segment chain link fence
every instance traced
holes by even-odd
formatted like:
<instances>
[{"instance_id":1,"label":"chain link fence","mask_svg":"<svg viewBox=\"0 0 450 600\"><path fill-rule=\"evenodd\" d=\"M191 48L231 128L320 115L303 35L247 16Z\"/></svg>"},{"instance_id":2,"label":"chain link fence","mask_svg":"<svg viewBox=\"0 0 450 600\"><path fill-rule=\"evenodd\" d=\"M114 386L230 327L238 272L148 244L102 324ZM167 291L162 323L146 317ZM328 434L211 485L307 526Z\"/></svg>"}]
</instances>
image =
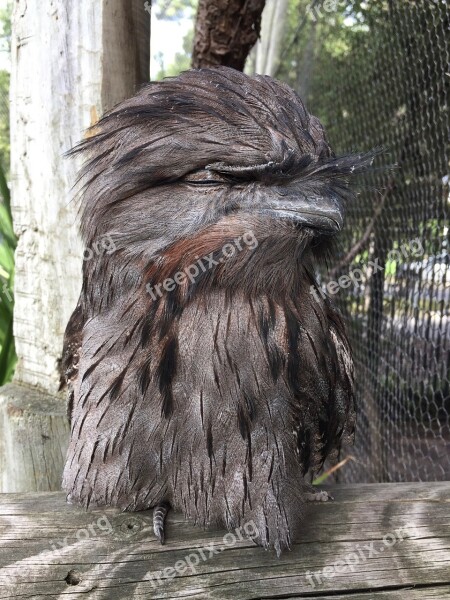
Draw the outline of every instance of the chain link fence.
<instances>
[{"instance_id":1,"label":"chain link fence","mask_svg":"<svg viewBox=\"0 0 450 600\"><path fill-rule=\"evenodd\" d=\"M290 81L325 125L331 144L337 153L382 147L385 151L376 163L398 165L391 169L375 169L366 179L358 201L349 207L341 251L328 277L339 284L328 287L349 322L357 369L359 413L355 448L345 450L342 458L351 453L352 458L338 473L339 482L428 481L450 479L450 343L449 176L448 117L449 99L449 40L450 10L448 2L437 0L381 1L364 2L340 2L304 5L298 16L300 27L293 31L296 53L277 76ZM340 284L348 283L342 276L352 275L349 287Z\"/></svg>"}]
</instances>

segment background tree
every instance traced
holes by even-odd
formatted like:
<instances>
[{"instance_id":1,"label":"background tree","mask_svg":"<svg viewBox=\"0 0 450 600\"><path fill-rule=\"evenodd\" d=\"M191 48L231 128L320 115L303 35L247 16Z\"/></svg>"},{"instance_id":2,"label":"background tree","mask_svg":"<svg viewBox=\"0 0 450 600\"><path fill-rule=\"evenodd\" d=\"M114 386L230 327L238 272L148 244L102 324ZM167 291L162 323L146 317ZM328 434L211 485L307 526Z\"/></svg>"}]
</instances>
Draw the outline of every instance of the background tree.
<instances>
[{"instance_id":1,"label":"background tree","mask_svg":"<svg viewBox=\"0 0 450 600\"><path fill-rule=\"evenodd\" d=\"M280 57L288 14L289 0L267 0L263 11L260 36L253 49L247 62L246 69L247 73L256 73L274 76L279 66Z\"/></svg>"},{"instance_id":2,"label":"background tree","mask_svg":"<svg viewBox=\"0 0 450 600\"><path fill-rule=\"evenodd\" d=\"M256 42L259 36L261 24L261 16L266 0L199 0L195 29L192 63L193 68L222 65L228 66L242 71L249 52Z\"/></svg>"},{"instance_id":3,"label":"background tree","mask_svg":"<svg viewBox=\"0 0 450 600\"><path fill-rule=\"evenodd\" d=\"M198 0L176 0L178 1L165 0L154 5L153 14L153 29L156 29L161 21L168 21L173 22L188 21L190 25L187 31L183 36L182 51L176 53L172 63L166 66L164 54L158 49L153 58L159 65L159 70L155 73L151 72L151 78L155 80L160 80L165 77L174 76L190 68L192 59L192 54L194 35L195 15L197 11Z\"/></svg>"}]
</instances>

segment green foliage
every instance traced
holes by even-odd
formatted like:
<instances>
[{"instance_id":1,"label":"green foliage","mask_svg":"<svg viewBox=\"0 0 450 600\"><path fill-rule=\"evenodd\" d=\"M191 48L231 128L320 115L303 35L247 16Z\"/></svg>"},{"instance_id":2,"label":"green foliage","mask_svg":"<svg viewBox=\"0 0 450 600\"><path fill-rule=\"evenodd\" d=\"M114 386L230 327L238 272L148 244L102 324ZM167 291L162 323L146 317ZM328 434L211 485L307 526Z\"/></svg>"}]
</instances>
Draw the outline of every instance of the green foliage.
<instances>
[{"instance_id":1,"label":"green foliage","mask_svg":"<svg viewBox=\"0 0 450 600\"><path fill-rule=\"evenodd\" d=\"M327 9L324 0L316 1L317 13L312 9L310 0L292 0L280 67L277 76L298 91L311 110L323 123L332 147L337 154L383 147L386 152L376 160L378 165L398 165L398 169L375 170L364 183L366 189L358 202L350 206L347 220L351 225L342 244L349 249L361 238L374 213L374 208L389 186L393 193L386 192L385 206L370 238L378 237L377 244L371 244L371 252L376 250L380 259L392 249L418 236L422 240L427 256L442 252L445 245L445 188L441 179L448 169L445 150L448 146L446 116L446 89L448 78L446 71L448 13L443 4L420 0L392 3L387 0L342 0L328 2ZM395 276L397 266L388 263L385 274Z\"/></svg>"},{"instance_id":2,"label":"green foliage","mask_svg":"<svg viewBox=\"0 0 450 600\"><path fill-rule=\"evenodd\" d=\"M175 21L181 18L185 15L186 11L191 10L193 14L197 8L198 0L160 0L154 3L155 14L158 20L171 20Z\"/></svg>"},{"instance_id":3,"label":"green foliage","mask_svg":"<svg viewBox=\"0 0 450 600\"><path fill-rule=\"evenodd\" d=\"M449 386L446 314L448 282L430 281L431 273L417 271L422 261L448 252L448 185L444 176L448 173L448 3L423 0L396 2L382 0L337 2L336 11L322 11L315 20L308 12L309 0L292 0L283 58L277 77L284 80L297 90L325 127L332 147L337 154L383 147L385 151L375 164L398 165L395 169L375 169L364 181L359 198L348 206L346 230L342 238L342 257L363 238L381 198L384 202L382 211L374 223L366 243L352 263L343 267L342 274L378 258L384 270L355 290L339 294L336 299L347 318L358 371L358 397L366 415L380 414L384 422L404 424L408 421L420 424L427 433L443 438L449 412ZM421 257L392 258L390 252L416 238L420 239L425 252ZM386 432L386 448L399 442Z\"/></svg>"},{"instance_id":4,"label":"green foliage","mask_svg":"<svg viewBox=\"0 0 450 600\"><path fill-rule=\"evenodd\" d=\"M194 34L193 25L183 38L183 52L175 54L174 62L164 69L163 57L161 53L155 57L160 64L160 69L154 79L156 80L160 80L166 77L176 76L183 71L190 69Z\"/></svg>"},{"instance_id":5,"label":"green foliage","mask_svg":"<svg viewBox=\"0 0 450 600\"><path fill-rule=\"evenodd\" d=\"M153 79L160 80L166 77L176 76L183 71L190 69L194 36L194 26L198 0L168 0L157 2L155 8L155 12L157 20L163 20L176 21L182 19L191 18L191 24L189 29L183 38L183 48L182 52L177 52L172 63L164 68L164 57L161 52L157 52L154 59L159 63L160 67Z\"/></svg>"},{"instance_id":6,"label":"green foliage","mask_svg":"<svg viewBox=\"0 0 450 600\"><path fill-rule=\"evenodd\" d=\"M13 230L10 203L10 193L7 181L7 175L9 171L10 153L9 98L10 75L6 70L0 70L0 386L9 381L12 377L17 359L15 351L13 333L13 310L14 252L16 245L16 238ZM10 1L5 9L0 10L0 49L4 52L10 52L11 44L11 20L12 4Z\"/></svg>"},{"instance_id":7,"label":"green foliage","mask_svg":"<svg viewBox=\"0 0 450 600\"><path fill-rule=\"evenodd\" d=\"M3 170L0 165L0 192L2 199L0 203L0 385L6 384L12 377L17 360L15 351L13 335L13 306L14 252L16 245L16 238L13 230L10 205L10 193Z\"/></svg>"}]
</instances>

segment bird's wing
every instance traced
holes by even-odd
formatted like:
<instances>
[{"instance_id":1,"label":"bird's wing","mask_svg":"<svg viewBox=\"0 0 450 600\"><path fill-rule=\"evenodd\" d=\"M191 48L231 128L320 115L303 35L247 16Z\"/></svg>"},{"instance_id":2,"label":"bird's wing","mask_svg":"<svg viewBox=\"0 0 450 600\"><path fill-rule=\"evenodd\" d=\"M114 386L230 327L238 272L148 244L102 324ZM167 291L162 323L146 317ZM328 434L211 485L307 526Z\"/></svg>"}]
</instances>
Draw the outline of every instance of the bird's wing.
<instances>
[{"instance_id":1,"label":"bird's wing","mask_svg":"<svg viewBox=\"0 0 450 600\"><path fill-rule=\"evenodd\" d=\"M350 346L345 333L345 329L340 316L326 298L310 305L315 317L300 320L297 353L290 351L288 360L296 361L292 366L291 387L297 407L297 416L296 431L299 457L304 474L310 470L318 472L327 458L334 459L343 443L352 443L355 420L354 371Z\"/></svg>"},{"instance_id":2,"label":"bird's wing","mask_svg":"<svg viewBox=\"0 0 450 600\"><path fill-rule=\"evenodd\" d=\"M61 376L60 381L60 389L67 387L68 393L68 398L67 413L70 422L72 413L74 397L74 392L73 390L75 381L78 374L78 365L81 345L82 343L82 332L85 320L81 305L79 302L71 316L65 330L60 372Z\"/></svg>"}]
</instances>

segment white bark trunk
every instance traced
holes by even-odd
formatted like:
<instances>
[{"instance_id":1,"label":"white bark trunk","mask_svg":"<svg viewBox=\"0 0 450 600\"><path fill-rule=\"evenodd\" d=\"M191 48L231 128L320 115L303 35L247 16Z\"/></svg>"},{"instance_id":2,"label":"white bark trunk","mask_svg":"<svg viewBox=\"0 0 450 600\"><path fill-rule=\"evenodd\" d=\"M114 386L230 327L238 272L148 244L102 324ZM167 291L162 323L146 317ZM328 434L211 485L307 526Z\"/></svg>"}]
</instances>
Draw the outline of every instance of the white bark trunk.
<instances>
[{"instance_id":1,"label":"white bark trunk","mask_svg":"<svg viewBox=\"0 0 450 600\"><path fill-rule=\"evenodd\" d=\"M59 488L68 431L64 401L57 394L59 382L58 363L61 356L64 328L79 295L82 258L82 251L77 234L77 209L71 198L71 188L75 181L77 165L62 156L82 137L84 129L94 122L106 110L133 93L142 82L148 80L149 54L149 16L141 0L45 0L16 0L13 22L11 99L12 177L12 206L15 230L19 238L16 259L14 333L19 360L14 384L0 390L0 491L18 492Z\"/></svg>"},{"instance_id":2,"label":"white bark trunk","mask_svg":"<svg viewBox=\"0 0 450 600\"><path fill-rule=\"evenodd\" d=\"M76 164L62 155L82 138L84 129L107 109L134 92L148 71L148 15L142 2L135 2L134 12L125 0L79 0L75 3L64 0L18 0L15 7L14 24L12 85L12 205L16 232L19 238L16 260L15 292L16 296L14 331L19 362L15 380L37 386L54 393L58 385L57 365L61 354L62 338L66 323L75 305L80 288L81 250L77 237L76 206L71 200L71 187L75 180ZM147 31L147 42L138 42L137 30Z\"/></svg>"},{"instance_id":3,"label":"white bark trunk","mask_svg":"<svg viewBox=\"0 0 450 600\"><path fill-rule=\"evenodd\" d=\"M279 65L280 55L287 15L288 5L288 0L267 0L262 16L261 31L261 36L254 48L253 67L255 73L274 76Z\"/></svg>"}]
</instances>

